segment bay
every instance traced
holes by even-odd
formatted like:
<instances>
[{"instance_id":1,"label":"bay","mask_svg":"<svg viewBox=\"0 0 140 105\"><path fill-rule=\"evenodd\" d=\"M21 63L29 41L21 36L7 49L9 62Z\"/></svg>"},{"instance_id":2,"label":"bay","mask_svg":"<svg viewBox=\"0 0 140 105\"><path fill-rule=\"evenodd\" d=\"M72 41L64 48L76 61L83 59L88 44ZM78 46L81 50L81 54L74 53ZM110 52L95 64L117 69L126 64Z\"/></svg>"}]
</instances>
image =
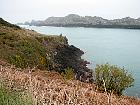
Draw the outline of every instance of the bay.
<instances>
[{"instance_id":1,"label":"bay","mask_svg":"<svg viewBox=\"0 0 140 105\"><path fill-rule=\"evenodd\" d=\"M83 56L83 58L90 62L89 68L95 68L96 64L102 64L107 63L119 66L120 67L124 67L128 72L132 74L135 80L134 86L127 89L124 93L124 95L132 96L140 98L140 30L126 29L120 29L100 28L92 28L74 27L70 27L72 28L66 27L56 27L44 26L40 27L34 26L28 26L22 25L22 27L24 27L28 29L31 29L44 34L51 35L58 35L62 34L62 35L67 37L70 45L71 44L74 45L84 51L85 53Z\"/></svg>"}]
</instances>

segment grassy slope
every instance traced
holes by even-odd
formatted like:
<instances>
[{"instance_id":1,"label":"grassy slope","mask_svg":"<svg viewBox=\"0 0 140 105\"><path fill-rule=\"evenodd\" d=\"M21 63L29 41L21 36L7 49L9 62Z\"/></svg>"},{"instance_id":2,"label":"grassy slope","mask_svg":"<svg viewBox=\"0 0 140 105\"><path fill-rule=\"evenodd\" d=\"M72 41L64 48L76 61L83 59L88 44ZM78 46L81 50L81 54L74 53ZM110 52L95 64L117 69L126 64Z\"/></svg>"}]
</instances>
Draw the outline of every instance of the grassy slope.
<instances>
[{"instance_id":1,"label":"grassy slope","mask_svg":"<svg viewBox=\"0 0 140 105\"><path fill-rule=\"evenodd\" d=\"M4 26L10 27L16 29L20 29L20 27L16 25L10 23L1 18L0 19L0 24Z\"/></svg>"},{"instance_id":2,"label":"grassy slope","mask_svg":"<svg viewBox=\"0 0 140 105\"><path fill-rule=\"evenodd\" d=\"M35 68L33 69L26 69L23 71L21 71L13 66L8 64L1 61L0 63L1 67L2 70L0 71L1 77L7 81L6 83L8 84L10 88L17 90L21 90L30 92L33 99L36 100L35 102L37 102L37 100L41 101L45 105L53 105L51 104L60 105L105 105L109 105L108 103L108 95L104 93L99 93L101 92L97 91L95 86L91 84L85 83L79 81L73 80L64 80L62 76L58 73L57 72L41 71L40 70ZM110 104L115 105L140 105L140 100L128 97L123 96L119 97L115 96L116 95L112 95L109 97L110 101Z\"/></svg>"},{"instance_id":3,"label":"grassy slope","mask_svg":"<svg viewBox=\"0 0 140 105\"><path fill-rule=\"evenodd\" d=\"M10 89L6 89L8 88L5 86L1 86L0 89L0 105L33 105L33 101L31 97L26 94L28 93L25 94L24 92L24 94L20 92Z\"/></svg>"},{"instance_id":4,"label":"grassy slope","mask_svg":"<svg viewBox=\"0 0 140 105\"><path fill-rule=\"evenodd\" d=\"M47 65L46 63L47 59L46 55L48 54L48 55L52 52L53 52L55 46L60 44L64 44L65 42L65 41L64 37L58 36L44 36L34 31L27 30L18 28L14 26L10 25L7 23L4 24L2 21L2 25L0 22L0 58L7 61L12 64L16 65L18 67L24 68L28 67L28 66L32 68L32 67L37 66L42 69L44 69L52 62L50 61L49 60ZM48 45L45 45L46 44Z\"/></svg>"}]
</instances>

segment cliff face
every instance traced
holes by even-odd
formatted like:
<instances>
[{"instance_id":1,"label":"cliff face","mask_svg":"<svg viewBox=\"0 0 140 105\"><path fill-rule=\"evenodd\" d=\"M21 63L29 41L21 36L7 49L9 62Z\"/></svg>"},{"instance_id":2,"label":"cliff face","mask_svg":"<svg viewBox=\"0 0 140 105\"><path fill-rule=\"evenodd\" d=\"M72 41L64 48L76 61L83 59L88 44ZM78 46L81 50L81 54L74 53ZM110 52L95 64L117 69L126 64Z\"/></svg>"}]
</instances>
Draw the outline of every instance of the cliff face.
<instances>
[{"instance_id":1,"label":"cliff face","mask_svg":"<svg viewBox=\"0 0 140 105\"><path fill-rule=\"evenodd\" d=\"M103 27L108 28L131 28L129 29L133 28L140 29L140 21L139 17L138 19L136 19L128 17L123 18L121 19L117 19L111 20L105 19L101 17L93 16L95 17L89 16L84 16L84 17L74 14L70 14L70 15L63 17L50 17L48 18L44 21L33 21L30 23L28 23L28 25L45 26L50 26L67 27L92 27L105 28Z\"/></svg>"},{"instance_id":2,"label":"cliff face","mask_svg":"<svg viewBox=\"0 0 140 105\"><path fill-rule=\"evenodd\" d=\"M60 64L59 68L57 70L61 69L63 70L68 67L72 68L74 71L76 79L77 79L84 82L88 82L92 83L93 81L92 72L91 70L87 68L87 64L88 64L90 63L86 61L82 59L81 60L81 56L85 53L84 52L72 45L70 46L57 47L57 53L55 57L55 62L58 64Z\"/></svg>"},{"instance_id":3,"label":"cliff face","mask_svg":"<svg viewBox=\"0 0 140 105\"><path fill-rule=\"evenodd\" d=\"M43 70L45 69L50 70L54 70L60 73L64 72L64 69L69 68L67 67L72 68L75 75L76 79L86 82L92 82L92 74L91 70L86 67L88 62L81 59L81 57L84 53L84 52L72 45L68 45L68 39L62 35L58 36L54 36L42 35L34 31L23 29L17 26L11 24L1 19L0 24L0 59L1 59L15 65L17 67L23 68L27 68L29 67L31 68L36 67Z\"/></svg>"}]
</instances>

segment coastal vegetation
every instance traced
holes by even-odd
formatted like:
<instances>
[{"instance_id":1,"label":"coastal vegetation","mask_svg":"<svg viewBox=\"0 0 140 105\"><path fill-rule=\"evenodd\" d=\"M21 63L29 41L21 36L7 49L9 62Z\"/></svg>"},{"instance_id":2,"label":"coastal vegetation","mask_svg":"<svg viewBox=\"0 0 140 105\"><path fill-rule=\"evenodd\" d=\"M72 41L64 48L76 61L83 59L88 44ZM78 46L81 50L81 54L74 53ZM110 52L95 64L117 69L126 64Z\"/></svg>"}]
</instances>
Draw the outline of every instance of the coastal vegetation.
<instances>
[{"instance_id":1,"label":"coastal vegetation","mask_svg":"<svg viewBox=\"0 0 140 105\"><path fill-rule=\"evenodd\" d=\"M1 25L0 32L0 58L16 66L17 67L24 68L28 68L26 67L32 68L36 67L42 70L46 70L45 69L52 71L53 70L60 72L59 73L65 72L65 69L69 67L70 68L72 68L75 75L77 75L76 78L82 81L86 81L89 77L90 79L88 80L92 82L92 75L91 70L86 67L86 65L89 63L81 58L81 57L84 53L84 52L72 45L69 45L68 42L67 38L61 35L58 36L54 35L53 36L47 35L42 35L34 31L27 30L18 28L14 28L7 26L7 23L5 24L0 24ZM7 27L5 28L6 25ZM84 74L86 73L87 75Z\"/></svg>"},{"instance_id":2,"label":"coastal vegetation","mask_svg":"<svg viewBox=\"0 0 140 105\"><path fill-rule=\"evenodd\" d=\"M123 90L124 90L128 87L130 87L134 80L133 80L132 76L126 73L125 70L118 67L107 64L103 65L98 65L95 69L95 74L92 70L87 67L88 62L80 57L85 53L76 47L68 44L68 40L65 36L59 35L60 36L52 35L43 35L38 33L33 30L27 30L11 24L1 19L0 24L0 79L2 84L0 90L0 99L2 104L15 105L76 105L106 105L110 104L117 105L139 105L140 101L134 98L123 96L117 96L122 94ZM111 96L107 94L111 92Z\"/></svg>"},{"instance_id":3,"label":"coastal vegetation","mask_svg":"<svg viewBox=\"0 0 140 105\"><path fill-rule=\"evenodd\" d=\"M75 76L73 72L73 69L69 68L67 68L63 70L65 71L60 74L65 78L63 79L70 80L71 80L75 78Z\"/></svg>"},{"instance_id":4,"label":"coastal vegetation","mask_svg":"<svg viewBox=\"0 0 140 105\"><path fill-rule=\"evenodd\" d=\"M96 80L96 84L99 88L99 90L104 91L110 93L119 94L117 95L122 95L123 91L127 88L132 86L132 84L134 81L134 80L131 74L128 74L126 70L123 68L118 67L114 65L105 64L103 65L97 65L95 69Z\"/></svg>"},{"instance_id":5,"label":"coastal vegetation","mask_svg":"<svg viewBox=\"0 0 140 105\"><path fill-rule=\"evenodd\" d=\"M29 96L28 93L23 93L15 91L11 89L7 89L7 87L5 86L1 86L0 84L0 105L33 105L33 102L32 97Z\"/></svg>"}]
</instances>

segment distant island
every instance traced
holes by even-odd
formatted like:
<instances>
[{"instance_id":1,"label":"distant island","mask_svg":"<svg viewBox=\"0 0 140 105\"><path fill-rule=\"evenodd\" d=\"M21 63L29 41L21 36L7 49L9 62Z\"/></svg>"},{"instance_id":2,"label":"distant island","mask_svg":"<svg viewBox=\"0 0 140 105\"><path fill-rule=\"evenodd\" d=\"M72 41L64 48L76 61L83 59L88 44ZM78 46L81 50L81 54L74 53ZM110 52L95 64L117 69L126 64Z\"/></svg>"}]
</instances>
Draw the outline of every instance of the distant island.
<instances>
[{"instance_id":1,"label":"distant island","mask_svg":"<svg viewBox=\"0 0 140 105\"><path fill-rule=\"evenodd\" d=\"M33 20L30 22L20 23L17 25L21 25L25 24L23 25L44 26L48 26L65 27L86 27L103 28L118 28L135 29L140 29L140 18L135 19L130 17L126 17L121 19L112 19L114 20L105 19L101 17L93 16L95 17L89 16L80 16L76 14L70 14L64 17L50 17L45 20L41 20L37 21Z\"/></svg>"}]
</instances>

